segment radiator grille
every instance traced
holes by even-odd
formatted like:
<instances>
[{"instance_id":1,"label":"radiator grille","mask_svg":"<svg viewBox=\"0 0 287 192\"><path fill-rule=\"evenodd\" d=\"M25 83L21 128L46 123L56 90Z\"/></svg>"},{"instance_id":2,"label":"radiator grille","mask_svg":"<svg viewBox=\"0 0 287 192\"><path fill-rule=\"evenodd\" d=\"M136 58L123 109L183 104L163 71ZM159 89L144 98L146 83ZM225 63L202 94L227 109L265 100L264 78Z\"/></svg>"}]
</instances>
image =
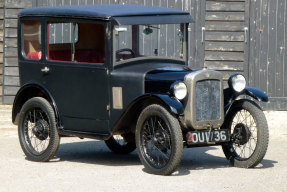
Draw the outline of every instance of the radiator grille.
<instances>
[{"instance_id":1,"label":"radiator grille","mask_svg":"<svg viewBox=\"0 0 287 192\"><path fill-rule=\"evenodd\" d=\"M218 80L204 80L196 82L195 92L196 116L196 121L203 121L216 120L220 119L220 109L221 101L220 94L221 96L220 85L220 81Z\"/></svg>"}]
</instances>

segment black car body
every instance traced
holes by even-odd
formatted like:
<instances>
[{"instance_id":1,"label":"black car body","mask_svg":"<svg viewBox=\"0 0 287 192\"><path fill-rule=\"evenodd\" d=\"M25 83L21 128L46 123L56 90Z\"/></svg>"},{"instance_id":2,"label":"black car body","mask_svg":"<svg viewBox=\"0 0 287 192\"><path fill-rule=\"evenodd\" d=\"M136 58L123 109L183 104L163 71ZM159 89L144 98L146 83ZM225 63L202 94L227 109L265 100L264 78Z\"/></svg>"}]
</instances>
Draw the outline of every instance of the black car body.
<instances>
[{"instance_id":1,"label":"black car body","mask_svg":"<svg viewBox=\"0 0 287 192\"><path fill-rule=\"evenodd\" d=\"M19 124L19 135L22 147L25 153L30 159L38 161L45 161L55 154L57 147L50 142L43 151L34 150L32 142L27 135L31 124L31 134L35 135L38 140L43 141L47 139L54 140L52 134L53 120L55 124L55 134L62 136L77 136L83 138L92 138L106 140L108 146L115 152L131 152L135 147L135 141L143 164L153 173L160 174L170 174L176 167L180 159L173 156L180 156L183 147L200 146L222 144L230 148L235 141L239 145L245 145L252 135L244 123L239 123L235 130L230 130L225 120L233 117L227 116L238 106L244 106L246 102L259 108L250 98L262 101L268 101L268 97L261 91L255 88L245 87L245 80L241 75L235 74L229 78L229 87L224 89L222 76L220 72L206 69L200 70L193 70L188 67L188 25L193 21L189 13L165 8L130 5L99 5L97 6L77 6L43 7L25 9L19 13L18 32L18 47L20 80L21 87L14 101L12 118L14 124ZM171 30L174 31L175 42L166 42L166 46L177 43L173 53L163 55L159 39ZM162 153L167 153L170 158L165 159L166 154L162 157L163 166L147 153L149 140ZM143 137L146 124L154 118L159 118L152 123L156 128L156 133L147 140ZM178 149L173 149L172 123L167 122L175 122L178 127L177 134L180 141L176 145ZM117 145L114 135L121 135L126 143L124 146ZM261 160L265 153L263 149L260 159L245 167L251 167ZM217 141L211 134L222 135ZM168 112L168 120L160 115ZM152 45L147 45L145 39L149 38ZM52 108L52 112L44 108L48 105ZM237 158L238 154L233 156L232 162ZM158 127L166 124L167 129ZM235 137L236 133L242 136Z\"/></svg>"}]
</instances>

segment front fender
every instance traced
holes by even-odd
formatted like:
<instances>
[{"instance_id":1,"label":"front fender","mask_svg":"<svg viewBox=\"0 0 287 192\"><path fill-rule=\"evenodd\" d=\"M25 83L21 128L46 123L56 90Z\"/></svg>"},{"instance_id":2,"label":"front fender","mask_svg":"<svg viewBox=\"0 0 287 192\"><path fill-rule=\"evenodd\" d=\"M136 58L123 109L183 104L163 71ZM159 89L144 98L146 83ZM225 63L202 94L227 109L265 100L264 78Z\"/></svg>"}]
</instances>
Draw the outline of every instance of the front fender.
<instances>
[{"instance_id":1,"label":"front fender","mask_svg":"<svg viewBox=\"0 0 287 192\"><path fill-rule=\"evenodd\" d=\"M252 87L246 87L245 90L245 94L252 97L253 98L259 101L265 102L269 102L267 101L269 100L267 95L262 91L256 88Z\"/></svg>"},{"instance_id":2,"label":"front fender","mask_svg":"<svg viewBox=\"0 0 287 192\"><path fill-rule=\"evenodd\" d=\"M177 115L183 115L184 113L184 109L182 103L178 100L169 96L170 95L162 94L150 94L150 96L155 97L163 102L172 114Z\"/></svg>"},{"instance_id":3,"label":"front fender","mask_svg":"<svg viewBox=\"0 0 287 192\"><path fill-rule=\"evenodd\" d=\"M245 99L250 100L254 99L261 102L268 102L268 96L262 91L256 88L252 87L246 87L244 91L240 93L236 93L230 88L225 89L224 92L225 107L224 105L225 116L227 114L229 110L236 101L239 101Z\"/></svg>"},{"instance_id":4,"label":"front fender","mask_svg":"<svg viewBox=\"0 0 287 192\"><path fill-rule=\"evenodd\" d=\"M147 93L140 96L135 99L127 108L119 119L113 119L112 127L112 132L115 132L119 130L126 129L126 127L129 127L134 133L136 126L137 120L139 116L143 109L149 105L154 104L158 104L162 106L167 110L173 115L178 117L184 114L184 110L183 106L180 101L176 100L178 99L173 98L166 94Z\"/></svg>"}]
</instances>

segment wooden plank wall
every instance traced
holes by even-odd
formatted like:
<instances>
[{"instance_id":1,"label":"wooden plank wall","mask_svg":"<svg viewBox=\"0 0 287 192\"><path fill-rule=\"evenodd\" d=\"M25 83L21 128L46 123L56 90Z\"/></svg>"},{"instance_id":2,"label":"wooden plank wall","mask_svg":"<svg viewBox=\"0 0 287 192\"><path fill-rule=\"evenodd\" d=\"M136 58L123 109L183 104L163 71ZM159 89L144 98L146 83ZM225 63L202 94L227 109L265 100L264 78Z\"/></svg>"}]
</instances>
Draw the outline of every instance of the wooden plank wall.
<instances>
[{"instance_id":1,"label":"wooden plank wall","mask_svg":"<svg viewBox=\"0 0 287 192\"><path fill-rule=\"evenodd\" d=\"M174 8L190 12L196 22L197 23L191 24L190 36L190 54L189 63L192 68L202 68L204 65L210 68L221 70L225 73L225 79L230 73L237 72L241 72L245 74L249 80L249 85L257 87L265 91L270 97L271 102L263 107L267 109L287 110L287 69L286 65L287 47L287 0L176 0L24 0L0 0L0 11L2 2L4 1L5 13L4 59L5 69L3 70L4 74L4 84L5 84L3 100L4 103L12 103L15 94L19 87L19 81L17 63L16 17L19 10L25 7L51 5L104 4L111 4L115 3L126 4L139 4L150 5ZM245 36L243 28L246 26L249 27L247 40L247 44L244 44ZM202 43L202 27L206 27L205 39L204 43ZM1 47L0 49L0 70L1 68ZM1 27L0 29L0 45L1 43ZM0 19L0 28L1 26L1 17Z\"/></svg>"},{"instance_id":2,"label":"wooden plank wall","mask_svg":"<svg viewBox=\"0 0 287 192\"><path fill-rule=\"evenodd\" d=\"M227 80L232 73L237 72L244 73L248 71L245 69L248 64L248 50L247 48L248 42L246 38L244 28L248 26L248 11L246 11L246 0L206 0L205 27L205 41L202 43L205 43L205 57L204 65L208 68L222 71L224 74L224 79Z\"/></svg>"},{"instance_id":3,"label":"wooden plank wall","mask_svg":"<svg viewBox=\"0 0 287 192\"><path fill-rule=\"evenodd\" d=\"M0 0L0 105L2 102L3 84L3 67L4 69L3 62L3 41L4 29L3 31L4 27L4 0Z\"/></svg>"},{"instance_id":4,"label":"wooden plank wall","mask_svg":"<svg viewBox=\"0 0 287 192\"><path fill-rule=\"evenodd\" d=\"M12 104L15 96L19 88L19 73L18 69L17 50L17 18L18 12L24 8L28 7L32 7L32 0L24 0L26 1L18 0L4 0L5 4L4 5L4 16L5 20L4 24L5 28L4 35L4 67L5 65L4 72L4 78L3 99L3 104Z\"/></svg>"},{"instance_id":5,"label":"wooden plank wall","mask_svg":"<svg viewBox=\"0 0 287 192\"><path fill-rule=\"evenodd\" d=\"M250 35L251 43L250 41L249 80L250 85L254 86L259 88L268 94L270 100L270 104L264 105L265 109L282 110L287 110L287 0L262 0L258 1L252 0L250 7L250 31Z\"/></svg>"}]
</instances>

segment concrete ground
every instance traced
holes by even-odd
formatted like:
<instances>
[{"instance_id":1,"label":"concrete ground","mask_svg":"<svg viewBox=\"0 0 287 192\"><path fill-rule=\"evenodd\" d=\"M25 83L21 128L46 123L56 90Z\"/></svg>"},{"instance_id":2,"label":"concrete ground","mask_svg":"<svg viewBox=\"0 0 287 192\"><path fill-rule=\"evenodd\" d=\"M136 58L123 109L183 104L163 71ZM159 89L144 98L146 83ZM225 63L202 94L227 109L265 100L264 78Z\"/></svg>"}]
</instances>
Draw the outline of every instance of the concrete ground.
<instances>
[{"instance_id":1,"label":"concrete ground","mask_svg":"<svg viewBox=\"0 0 287 192\"><path fill-rule=\"evenodd\" d=\"M16 127L11 124L11 106L0 106L0 192L19 191L23 192L40 191L46 192L69 191L159 191L216 191L220 192L231 191L244 191L261 192L270 191L283 192L287 191L287 135L286 131L287 127L285 120L287 116L287 112L266 112L268 122L270 129L270 143L266 156L260 165L253 169L243 169L231 167L225 158L223 153L220 147L210 147L186 149L185 148L182 161L177 172L170 176L157 176L146 173L144 168L140 162L136 152L129 155L117 155L109 151L104 142L87 139L82 140L77 138L62 138L60 147L56 158L47 163L39 163L26 160L19 144Z\"/></svg>"}]
</instances>

